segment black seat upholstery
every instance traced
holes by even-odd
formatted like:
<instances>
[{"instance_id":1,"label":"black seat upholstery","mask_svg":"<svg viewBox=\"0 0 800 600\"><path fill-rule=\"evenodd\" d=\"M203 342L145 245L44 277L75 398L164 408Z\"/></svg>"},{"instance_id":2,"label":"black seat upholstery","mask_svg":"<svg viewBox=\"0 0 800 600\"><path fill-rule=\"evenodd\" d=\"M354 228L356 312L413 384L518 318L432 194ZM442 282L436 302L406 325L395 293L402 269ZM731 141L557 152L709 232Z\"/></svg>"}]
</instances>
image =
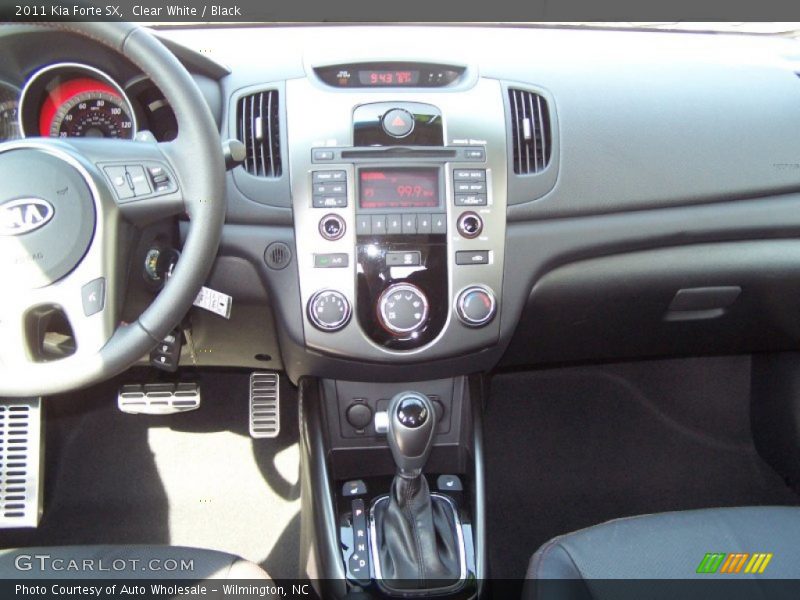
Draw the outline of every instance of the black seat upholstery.
<instances>
[{"instance_id":1,"label":"black seat upholstery","mask_svg":"<svg viewBox=\"0 0 800 600\"><path fill-rule=\"evenodd\" d=\"M204 549L173 546L135 546L94 545L88 546L36 547L0 550L0 579L179 579L193 581L201 581L209 579L227 579L268 580L269 576L258 565L228 553Z\"/></svg>"},{"instance_id":2,"label":"black seat upholstery","mask_svg":"<svg viewBox=\"0 0 800 600\"><path fill-rule=\"evenodd\" d=\"M553 586L537 585L536 581L557 579L582 580L587 582L580 597L593 598L591 580L628 579L688 579L717 577L740 578L800 579L800 563L797 559L800 542L800 507L737 507L664 513L615 520L555 538L543 545L532 557L527 571L526 598L547 598L546 590ZM708 553L724 554L713 573L697 572ZM756 554L772 554L762 573L746 573ZM731 554L749 555L735 560ZM762 566L767 557L761 557ZM728 573L731 568L738 572Z\"/></svg>"}]
</instances>

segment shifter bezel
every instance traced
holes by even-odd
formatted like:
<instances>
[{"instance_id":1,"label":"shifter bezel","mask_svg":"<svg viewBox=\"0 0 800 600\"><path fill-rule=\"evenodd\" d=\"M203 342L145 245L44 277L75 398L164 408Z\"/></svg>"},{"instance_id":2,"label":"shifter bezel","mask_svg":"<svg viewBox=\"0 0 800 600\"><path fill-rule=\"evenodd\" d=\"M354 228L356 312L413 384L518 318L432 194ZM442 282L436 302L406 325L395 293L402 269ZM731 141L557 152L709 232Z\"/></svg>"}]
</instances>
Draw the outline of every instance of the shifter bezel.
<instances>
[{"instance_id":1,"label":"shifter bezel","mask_svg":"<svg viewBox=\"0 0 800 600\"><path fill-rule=\"evenodd\" d=\"M376 497L370 505L368 543L370 554L373 579L380 589L388 595L405 597L453 594L459 592L466 585L468 572L466 544L465 540L470 539L464 532L457 505L450 497L436 492L431 492L431 500L444 502L448 507L454 519L459 558L459 580L450 586L435 588L427 588L415 590L406 588L400 589L391 587L383 578L380 560L380 554L377 542L377 534L376 511L379 505L390 501L390 496L386 494Z\"/></svg>"}]
</instances>

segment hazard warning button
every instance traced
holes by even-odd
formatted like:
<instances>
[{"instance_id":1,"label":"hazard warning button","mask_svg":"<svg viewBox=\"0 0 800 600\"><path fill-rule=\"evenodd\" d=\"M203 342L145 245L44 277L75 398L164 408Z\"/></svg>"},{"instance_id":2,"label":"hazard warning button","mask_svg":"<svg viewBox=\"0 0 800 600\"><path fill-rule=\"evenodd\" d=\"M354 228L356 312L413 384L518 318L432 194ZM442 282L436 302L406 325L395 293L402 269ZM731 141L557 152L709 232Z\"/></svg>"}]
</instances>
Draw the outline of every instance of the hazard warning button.
<instances>
[{"instance_id":1,"label":"hazard warning button","mask_svg":"<svg viewBox=\"0 0 800 600\"><path fill-rule=\"evenodd\" d=\"M382 125L385 132L392 137L401 138L405 137L413 131L414 127L414 118L412 114L405 110L401 109L391 109L383 116Z\"/></svg>"}]
</instances>

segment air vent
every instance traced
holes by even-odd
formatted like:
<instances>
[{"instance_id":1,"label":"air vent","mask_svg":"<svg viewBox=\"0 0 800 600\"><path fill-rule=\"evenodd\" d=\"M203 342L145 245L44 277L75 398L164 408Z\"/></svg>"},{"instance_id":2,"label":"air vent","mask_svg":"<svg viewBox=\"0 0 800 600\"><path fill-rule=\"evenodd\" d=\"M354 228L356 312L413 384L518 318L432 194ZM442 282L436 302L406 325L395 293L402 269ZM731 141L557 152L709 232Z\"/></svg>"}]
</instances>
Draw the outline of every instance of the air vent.
<instances>
[{"instance_id":1,"label":"air vent","mask_svg":"<svg viewBox=\"0 0 800 600\"><path fill-rule=\"evenodd\" d=\"M282 171L279 120L279 98L277 90L268 90L239 98L237 109L237 138L246 145L247 155L243 167L250 173L259 177L273 178L281 176Z\"/></svg>"},{"instance_id":2,"label":"air vent","mask_svg":"<svg viewBox=\"0 0 800 600\"><path fill-rule=\"evenodd\" d=\"M509 89L512 129L513 160L514 172L522 175L536 173L545 168L549 162L551 150L551 135L548 109L546 101L543 97L533 92L517 89Z\"/></svg>"}]
</instances>

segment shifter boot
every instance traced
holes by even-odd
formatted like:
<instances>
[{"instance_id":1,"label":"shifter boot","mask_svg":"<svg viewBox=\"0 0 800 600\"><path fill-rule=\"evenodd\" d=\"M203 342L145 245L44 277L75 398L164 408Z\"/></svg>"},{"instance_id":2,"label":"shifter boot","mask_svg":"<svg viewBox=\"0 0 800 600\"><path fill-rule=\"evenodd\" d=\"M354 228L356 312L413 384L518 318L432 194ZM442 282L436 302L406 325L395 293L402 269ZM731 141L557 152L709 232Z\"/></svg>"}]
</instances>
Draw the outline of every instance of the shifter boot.
<instances>
[{"instance_id":1,"label":"shifter boot","mask_svg":"<svg viewBox=\"0 0 800 600\"><path fill-rule=\"evenodd\" d=\"M432 498L425 477L406 478L398 475L393 480L389 502L379 503L375 514L378 551L383 580L393 589L433 589L453 586L460 578L459 549L452 508L449 503L439 498Z\"/></svg>"}]
</instances>

